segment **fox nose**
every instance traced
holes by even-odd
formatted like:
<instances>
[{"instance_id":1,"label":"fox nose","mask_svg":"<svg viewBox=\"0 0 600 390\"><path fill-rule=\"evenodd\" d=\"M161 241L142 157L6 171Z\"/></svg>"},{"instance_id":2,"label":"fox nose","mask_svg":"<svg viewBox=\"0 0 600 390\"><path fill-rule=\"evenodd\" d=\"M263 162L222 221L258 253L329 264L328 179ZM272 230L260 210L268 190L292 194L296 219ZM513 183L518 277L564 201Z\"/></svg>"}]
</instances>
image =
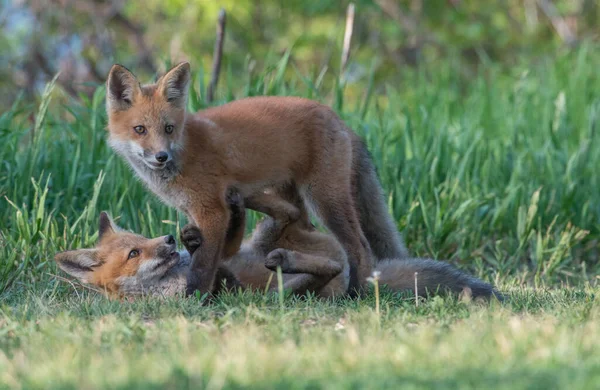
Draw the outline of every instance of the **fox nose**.
<instances>
[{"instance_id":1,"label":"fox nose","mask_svg":"<svg viewBox=\"0 0 600 390\"><path fill-rule=\"evenodd\" d=\"M167 235L166 237L165 235L165 240L166 244L170 245L174 245L175 244L175 240L173 236L174 235Z\"/></svg>"},{"instance_id":2,"label":"fox nose","mask_svg":"<svg viewBox=\"0 0 600 390\"><path fill-rule=\"evenodd\" d=\"M168 153L164 152L165 151L161 151L155 154L155 158L158 162L163 163L167 161L169 157Z\"/></svg>"}]
</instances>

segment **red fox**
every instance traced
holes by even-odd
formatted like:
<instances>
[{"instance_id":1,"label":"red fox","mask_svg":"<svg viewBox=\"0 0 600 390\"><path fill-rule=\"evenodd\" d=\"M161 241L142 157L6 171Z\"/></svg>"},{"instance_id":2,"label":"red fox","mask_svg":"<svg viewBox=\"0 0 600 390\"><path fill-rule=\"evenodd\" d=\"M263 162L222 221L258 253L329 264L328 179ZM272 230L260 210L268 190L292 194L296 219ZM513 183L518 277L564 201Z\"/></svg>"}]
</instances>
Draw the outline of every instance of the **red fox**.
<instances>
[{"instance_id":1,"label":"red fox","mask_svg":"<svg viewBox=\"0 0 600 390\"><path fill-rule=\"evenodd\" d=\"M284 287L295 294L313 293L320 297L334 297L346 294L349 281L349 266L345 251L332 235L319 232L311 223L305 211L301 209L301 216L297 221L286 224L268 217L258 224L251 238L243 242L240 251L222 262L214 273L216 279L212 292L217 295L222 287L234 288L238 287L263 291L277 288L273 270L278 266L282 268ZM160 237L151 240L122 230L115 225L104 211L100 216L99 242L95 249L74 250L59 253L54 257L60 268L84 282L94 285L104 290L111 296L124 296L149 295L168 296L193 292L198 281L196 273L191 270L191 263L201 254L204 245L201 232L196 226L189 224L181 231L181 239L188 251L176 252L173 236ZM474 299L478 297L503 299L502 295L490 285L461 271L447 263L431 259L390 259L379 262L375 269L380 272L380 283L396 291L414 291L414 273L418 272L418 295L422 296L439 291L462 292L467 288ZM230 196L231 218L228 234L231 241L239 240L244 231L245 213L241 197Z\"/></svg>"},{"instance_id":2,"label":"red fox","mask_svg":"<svg viewBox=\"0 0 600 390\"><path fill-rule=\"evenodd\" d=\"M272 215L277 220L289 216L291 222L297 218L284 202L279 202L277 193L280 187L293 183L314 211L347 252L350 266L352 291L363 284L371 272L374 260L389 258L406 258L408 254L384 201L381 187L366 149L358 136L328 107L310 100L292 97L259 97L243 99L192 114L186 112L190 67L188 63L181 63L170 70L154 84L141 85L133 74L123 66L113 65L107 80L107 103L109 143L130 165L147 186L165 202L181 210L202 232L204 241L201 254L193 259L192 269L198 276L198 289L202 292L211 291L217 262L226 255L224 248L230 211L224 201L227 189L234 186L245 199L246 207ZM272 193L264 193L265 188L273 189Z\"/></svg>"}]
</instances>

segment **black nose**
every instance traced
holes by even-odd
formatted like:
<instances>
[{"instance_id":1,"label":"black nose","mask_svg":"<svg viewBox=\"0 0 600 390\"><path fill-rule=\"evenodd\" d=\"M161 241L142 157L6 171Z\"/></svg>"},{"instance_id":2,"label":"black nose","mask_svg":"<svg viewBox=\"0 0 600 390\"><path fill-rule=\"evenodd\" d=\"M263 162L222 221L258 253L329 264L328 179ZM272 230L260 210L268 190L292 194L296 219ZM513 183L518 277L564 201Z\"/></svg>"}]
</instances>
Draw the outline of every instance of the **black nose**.
<instances>
[{"instance_id":1,"label":"black nose","mask_svg":"<svg viewBox=\"0 0 600 390\"><path fill-rule=\"evenodd\" d=\"M173 236L174 235L169 235L165 237L165 240L166 244L172 245L175 244L175 240Z\"/></svg>"},{"instance_id":2,"label":"black nose","mask_svg":"<svg viewBox=\"0 0 600 390\"><path fill-rule=\"evenodd\" d=\"M157 161L162 163L167 161L169 157L168 153L167 153L163 151L156 153L155 158Z\"/></svg>"}]
</instances>

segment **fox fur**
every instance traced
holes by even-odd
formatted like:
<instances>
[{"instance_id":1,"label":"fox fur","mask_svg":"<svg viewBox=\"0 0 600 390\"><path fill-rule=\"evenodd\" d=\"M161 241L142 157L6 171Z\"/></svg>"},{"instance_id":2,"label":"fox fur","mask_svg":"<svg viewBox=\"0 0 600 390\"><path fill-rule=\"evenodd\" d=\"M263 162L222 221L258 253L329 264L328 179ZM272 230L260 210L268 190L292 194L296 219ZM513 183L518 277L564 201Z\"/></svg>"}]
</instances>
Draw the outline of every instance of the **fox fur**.
<instances>
[{"instance_id":1,"label":"fox fur","mask_svg":"<svg viewBox=\"0 0 600 390\"><path fill-rule=\"evenodd\" d=\"M147 186L166 203L182 211L202 232L204 241L201 253L192 260L191 270L197 275L197 289L202 292L211 291L220 260L227 257L225 246L230 211L224 201L227 190L234 186L246 200L247 207L267 213L279 220L281 215L289 215L292 223L296 217L288 210L278 210L278 189L293 182L316 216L320 219L346 251L350 268L350 286L354 289L364 284L375 262L385 258L406 258L407 251L383 200L382 189L366 149L361 141L329 107L310 100L293 97L256 97L243 99L195 113L186 113L190 71L189 63L181 63L169 71L154 84L142 85L130 71L119 65L113 65L107 80L107 102L109 145L124 158ZM271 194L264 193L267 188L273 189Z\"/></svg>"},{"instance_id":2,"label":"fox fur","mask_svg":"<svg viewBox=\"0 0 600 390\"><path fill-rule=\"evenodd\" d=\"M345 251L333 235L320 232L310 223L307 213L303 209L297 222L284 223L268 217L259 223L251 237L243 242L240 250L220 263L215 270L212 293L218 294L221 288L240 288L264 291L276 288L275 269L281 267L284 287L296 295L311 293L324 298L346 295L349 279L349 265ZM100 216L100 227L99 242L96 248L75 250L58 253L54 258L61 269L82 281L103 289L112 297L146 295L167 296L190 294L198 282L192 268L193 260L202 252L204 243L202 232L195 225L189 224L182 229L181 239L186 247L185 251L175 252L172 237L167 236L150 239L122 230L115 225L104 211ZM495 298L502 300L503 296L492 286L468 274L445 262L426 259L405 258L381 260L373 269L379 272L379 283L387 286L394 291L414 291L415 273L418 273L418 296L425 296L439 292L460 293L466 291L474 298ZM229 226L230 241L238 239L243 235L245 213L241 198L229 196L232 219ZM133 250L137 255L133 259L128 258Z\"/></svg>"}]
</instances>

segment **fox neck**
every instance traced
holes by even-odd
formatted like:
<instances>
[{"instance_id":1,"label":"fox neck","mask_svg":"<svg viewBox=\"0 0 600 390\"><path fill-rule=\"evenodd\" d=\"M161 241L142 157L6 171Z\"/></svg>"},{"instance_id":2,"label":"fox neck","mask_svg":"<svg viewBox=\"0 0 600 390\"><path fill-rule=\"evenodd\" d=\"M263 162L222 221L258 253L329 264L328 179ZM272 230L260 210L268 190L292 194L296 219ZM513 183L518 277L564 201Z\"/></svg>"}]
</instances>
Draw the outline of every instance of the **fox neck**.
<instances>
[{"instance_id":1,"label":"fox neck","mask_svg":"<svg viewBox=\"0 0 600 390\"><path fill-rule=\"evenodd\" d=\"M158 279L144 280L136 276L122 281L121 289L121 293L125 295L147 295L163 297L173 296L185 294L188 281L188 275L190 272L190 257L188 251L180 251L180 261Z\"/></svg>"}]
</instances>

